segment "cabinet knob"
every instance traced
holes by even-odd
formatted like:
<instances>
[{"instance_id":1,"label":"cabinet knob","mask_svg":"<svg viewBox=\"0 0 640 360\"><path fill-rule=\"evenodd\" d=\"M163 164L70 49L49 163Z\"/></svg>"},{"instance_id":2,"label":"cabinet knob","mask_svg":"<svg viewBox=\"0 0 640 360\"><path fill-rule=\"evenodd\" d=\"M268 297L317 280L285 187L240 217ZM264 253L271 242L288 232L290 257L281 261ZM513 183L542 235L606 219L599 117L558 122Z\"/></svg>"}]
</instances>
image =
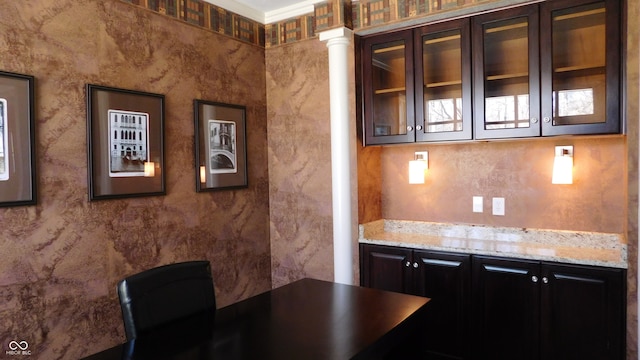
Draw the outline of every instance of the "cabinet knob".
<instances>
[{"instance_id":1,"label":"cabinet knob","mask_svg":"<svg viewBox=\"0 0 640 360\"><path fill-rule=\"evenodd\" d=\"M531 281L534 283L537 283L538 281L538 277L534 275L534 276L531 277Z\"/></svg>"},{"instance_id":2,"label":"cabinet knob","mask_svg":"<svg viewBox=\"0 0 640 360\"><path fill-rule=\"evenodd\" d=\"M410 261L406 261L405 266L408 267L412 264L411 263Z\"/></svg>"},{"instance_id":3,"label":"cabinet knob","mask_svg":"<svg viewBox=\"0 0 640 360\"><path fill-rule=\"evenodd\" d=\"M422 130L422 126L421 125L417 125L416 128L416 130L421 131Z\"/></svg>"},{"instance_id":4,"label":"cabinet knob","mask_svg":"<svg viewBox=\"0 0 640 360\"><path fill-rule=\"evenodd\" d=\"M420 265L416 262L414 262L413 265L414 268L418 268L419 266Z\"/></svg>"},{"instance_id":5,"label":"cabinet knob","mask_svg":"<svg viewBox=\"0 0 640 360\"><path fill-rule=\"evenodd\" d=\"M543 277L542 280L542 281L544 284L548 284L549 283L549 279L547 277Z\"/></svg>"},{"instance_id":6,"label":"cabinet knob","mask_svg":"<svg viewBox=\"0 0 640 360\"><path fill-rule=\"evenodd\" d=\"M535 124L538 123L538 118L534 117L535 118L531 118L531 123Z\"/></svg>"},{"instance_id":7,"label":"cabinet knob","mask_svg":"<svg viewBox=\"0 0 640 360\"><path fill-rule=\"evenodd\" d=\"M407 126L407 131L409 132L413 131L413 127L411 126Z\"/></svg>"},{"instance_id":8,"label":"cabinet knob","mask_svg":"<svg viewBox=\"0 0 640 360\"><path fill-rule=\"evenodd\" d=\"M549 123L551 122L551 118L549 117L544 117L543 120L545 123Z\"/></svg>"}]
</instances>

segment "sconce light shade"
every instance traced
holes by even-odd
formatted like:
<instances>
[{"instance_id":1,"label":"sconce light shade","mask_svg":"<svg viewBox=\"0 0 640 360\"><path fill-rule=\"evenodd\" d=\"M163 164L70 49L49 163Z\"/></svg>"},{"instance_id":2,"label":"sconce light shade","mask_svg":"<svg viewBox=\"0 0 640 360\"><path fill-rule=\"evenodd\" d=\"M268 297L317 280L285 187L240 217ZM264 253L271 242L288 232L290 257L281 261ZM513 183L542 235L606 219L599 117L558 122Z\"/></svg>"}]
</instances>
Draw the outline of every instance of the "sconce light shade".
<instances>
[{"instance_id":1,"label":"sconce light shade","mask_svg":"<svg viewBox=\"0 0 640 360\"><path fill-rule=\"evenodd\" d=\"M425 184L425 173L428 168L428 152L424 151L425 152L415 152L414 159L409 162L409 184Z\"/></svg>"},{"instance_id":2,"label":"sconce light shade","mask_svg":"<svg viewBox=\"0 0 640 360\"><path fill-rule=\"evenodd\" d=\"M153 162L145 162L144 165L144 176L147 177L154 177L155 175L155 163Z\"/></svg>"},{"instance_id":3,"label":"sconce light shade","mask_svg":"<svg viewBox=\"0 0 640 360\"><path fill-rule=\"evenodd\" d=\"M573 184L573 146L555 146L555 153L552 178L552 184Z\"/></svg>"}]
</instances>

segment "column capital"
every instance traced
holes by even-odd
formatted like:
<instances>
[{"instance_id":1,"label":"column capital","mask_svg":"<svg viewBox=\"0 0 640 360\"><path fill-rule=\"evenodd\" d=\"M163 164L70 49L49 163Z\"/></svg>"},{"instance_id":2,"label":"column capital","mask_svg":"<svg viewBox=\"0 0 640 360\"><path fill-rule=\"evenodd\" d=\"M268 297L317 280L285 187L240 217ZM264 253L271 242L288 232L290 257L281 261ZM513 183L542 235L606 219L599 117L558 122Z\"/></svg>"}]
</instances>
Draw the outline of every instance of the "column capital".
<instances>
[{"instance_id":1,"label":"column capital","mask_svg":"<svg viewBox=\"0 0 640 360\"><path fill-rule=\"evenodd\" d=\"M351 39L353 35L353 31L351 29L344 27L337 28L331 29L319 33L319 41L328 41L336 39Z\"/></svg>"}]
</instances>

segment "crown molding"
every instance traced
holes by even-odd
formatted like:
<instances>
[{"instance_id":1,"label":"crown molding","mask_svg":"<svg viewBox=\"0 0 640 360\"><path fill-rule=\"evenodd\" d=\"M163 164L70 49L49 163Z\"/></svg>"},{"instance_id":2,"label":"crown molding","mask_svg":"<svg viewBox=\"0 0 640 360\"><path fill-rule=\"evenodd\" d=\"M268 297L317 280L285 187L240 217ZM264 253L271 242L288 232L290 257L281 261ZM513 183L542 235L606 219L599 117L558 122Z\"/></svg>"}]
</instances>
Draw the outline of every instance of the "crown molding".
<instances>
[{"instance_id":1,"label":"crown molding","mask_svg":"<svg viewBox=\"0 0 640 360\"><path fill-rule=\"evenodd\" d=\"M314 12L314 5L326 0L307 0L299 2L299 3L264 13L248 6L233 0L203 0L207 2L220 7L226 10L237 14L258 22L264 25L296 17Z\"/></svg>"},{"instance_id":2,"label":"crown molding","mask_svg":"<svg viewBox=\"0 0 640 360\"><path fill-rule=\"evenodd\" d=\"M269 24L296 17L314 12L314 5L321 2L326 0L305 0L307 1L302 1L296 4L271 11L265 12L265 24Z\"/></svg>"},{"instance_id":3,"label":"crown molding","mask_svg":"<svg viewBox=\"0 0 640 360\"><path fill-rule=\"evenodd\" d=\"M203 0L212 4L220 7L226 10L237 14L258 22L265 25L265 13L240 3L233 0Z\"/></svg>"}]
</instances>

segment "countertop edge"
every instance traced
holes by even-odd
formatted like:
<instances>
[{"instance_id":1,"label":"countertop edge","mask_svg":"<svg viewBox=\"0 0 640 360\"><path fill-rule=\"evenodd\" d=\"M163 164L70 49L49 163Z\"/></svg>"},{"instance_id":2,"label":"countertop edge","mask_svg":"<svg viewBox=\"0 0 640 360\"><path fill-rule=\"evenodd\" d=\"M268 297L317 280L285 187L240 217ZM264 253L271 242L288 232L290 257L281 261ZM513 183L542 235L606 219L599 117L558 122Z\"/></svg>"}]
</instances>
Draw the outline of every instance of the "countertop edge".
<instances>
[{"instance_id":1,"label":"countertop edge","mask_svg":"<svg viewBox=\"0 0 640 360\"><path fill-rule=\"evenodd\" d=\"M377 220L359 226L359 243L392 246L424 250L429 250L533 260L624 269L628 269L627 256L627 245L622 234L597 233L511 228L495 228L484 226L449 224L388 220ZM440 235L442 231L463 235L452 237ZM496 236L492 238L492 229L496 229ZM477 238L478 228L483 238ZM471 231L471 237L463 236ZM540 241L535 237L542 233Z\"/></svg>"}]
</instances>

